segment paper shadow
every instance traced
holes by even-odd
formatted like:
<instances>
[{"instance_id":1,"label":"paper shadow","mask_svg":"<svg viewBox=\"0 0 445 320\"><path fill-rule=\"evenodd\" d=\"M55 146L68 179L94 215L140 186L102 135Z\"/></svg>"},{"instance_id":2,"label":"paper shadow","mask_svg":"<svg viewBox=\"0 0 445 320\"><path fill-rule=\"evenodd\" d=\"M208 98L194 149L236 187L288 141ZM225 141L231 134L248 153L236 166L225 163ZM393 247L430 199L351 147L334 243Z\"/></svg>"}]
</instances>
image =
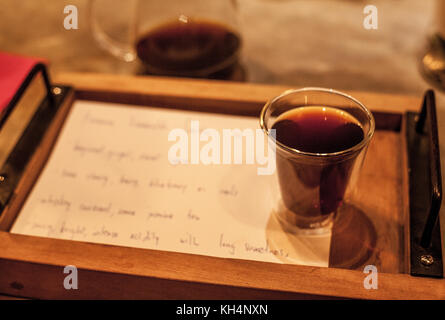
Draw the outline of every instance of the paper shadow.
<instances>
[{"instance_id":1,"label":"paper shadow","mask_svg":"<svg viewBox=\"0 0 445 320\"><path fill-rule=\"evenodd\" d=\"M292 264L328 267L330 240L331 236L330 232L325 234L315 235L294 234L285 230L285 229L277 217L277 213L273 212L269 218L266 227L266 237L267 243L270 248L270 252L274 254L278 260L286 264Z\"/></svg>"}]
</instances>

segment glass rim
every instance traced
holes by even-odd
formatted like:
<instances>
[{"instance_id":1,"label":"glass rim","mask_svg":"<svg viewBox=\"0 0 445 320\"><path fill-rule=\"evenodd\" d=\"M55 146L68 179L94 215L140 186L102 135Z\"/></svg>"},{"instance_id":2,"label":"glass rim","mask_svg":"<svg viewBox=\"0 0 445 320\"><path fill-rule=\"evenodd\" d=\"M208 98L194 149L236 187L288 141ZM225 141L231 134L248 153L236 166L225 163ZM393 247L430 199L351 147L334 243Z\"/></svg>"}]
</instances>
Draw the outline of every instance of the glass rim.
<instances>
[{"instance_id":1,"label":"glass rim","mask_svg":"<svg viewBox=\"0 0 445 320\"><path fill-rule=\"evenodd\" d=\"M260 116L260 126L266 135L270 138L283 150L293 154L312 157L323 158L345 155L349 154L361 149L367 145L373 136L375 131L375 119L371 112L365 105L355 98L350 95L343 92L332 89L317 87L306 87L299 89L290 89L285 91L279 95L267 101L267 102L262 109ZM365 113L369 121L370 126L367 135L357 144L347 149L330 153L319 153L307 152L292 148L280 142L275 138L270 136L270 128L267 127L265 119L267 111L271 108L271 106L279 100L294 93L308 92L310 91L328 93L338 95L350 100L359 106L361 110Z\"/></svg>"}]
</instances>

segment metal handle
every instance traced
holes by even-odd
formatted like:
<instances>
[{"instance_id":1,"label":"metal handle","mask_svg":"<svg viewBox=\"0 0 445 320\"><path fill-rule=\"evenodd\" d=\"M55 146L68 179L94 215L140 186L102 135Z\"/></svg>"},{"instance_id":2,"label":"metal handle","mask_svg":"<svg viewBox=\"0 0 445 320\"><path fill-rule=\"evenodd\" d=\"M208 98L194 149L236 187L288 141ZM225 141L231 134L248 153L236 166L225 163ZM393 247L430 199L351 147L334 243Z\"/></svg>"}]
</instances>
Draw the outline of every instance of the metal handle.
<instances>
[{"instance_id":1,"label":"metal handle","mask_svg":"<svg viewBox=\"0 0 445 320\"><path fill-rule=\"evenodd\" d=\"M409 201L410 255L410 275L443 278L442 245L441 241L440 226L437 222L441 205L442 193L440 160L436 111L434 91L428 90L425 94L420 113L407 112L406 117L406 130L409 176Z\"/></svg>"},{"instance_id":2,"label":"metal handle","mask_svg":"<svg viewBox=\"0 0 445 320\"><path fill-rule=\"evenodd\" d=\"M5 162L0 167L0 215L8 204L19 182L22 177L26 167L34 152L39 145L43 136L62 103L71 91L69 87L52 87L44 64L38 63L32 68L6 108L0 118L0 129L2 129L10 116L31 84L36 75L41 74L45 84L46 96L40 101L35 101L37 107L25 129L21 132L18 140L14 147L8 154ZM22 105L25 107L31 107L28 105Z\"/></svg>"},{"instance_id":3,"label":"metal handle","mask_svg":"<svg viewBox=\"0 0 445 320\"><path fill-rule=\"evenodd\" d=\"M0 117L0 130L4 124L23 95L25 91L29 86L34 78L38 73L41 73L47 90L47 94L46 97L51 105L54 106L54 98L52 94L50 80L44 64L42 63L36 63L30 71L9 103Z\"/></svg>"},{"instance_id":4,"label":"metal handle","mask_svg":"<svg viewBox=\"0 0 445 320\"><path fill-rule=\"evenodd\" d=\"M416 124L416 132L420 134L424 134L425 122L428 122L429 126L429 148L430 152L429 156L431 184L430 185L431 201L427 217L420 241L420 245L425 248L428 248L431 244L433 230L438 220L442 197L441 167L440 166L440 156L438 140L438 134L435 101L435 96L433 90L428 90L425 95L421 111Z\"/></svg>"}]
</instances>

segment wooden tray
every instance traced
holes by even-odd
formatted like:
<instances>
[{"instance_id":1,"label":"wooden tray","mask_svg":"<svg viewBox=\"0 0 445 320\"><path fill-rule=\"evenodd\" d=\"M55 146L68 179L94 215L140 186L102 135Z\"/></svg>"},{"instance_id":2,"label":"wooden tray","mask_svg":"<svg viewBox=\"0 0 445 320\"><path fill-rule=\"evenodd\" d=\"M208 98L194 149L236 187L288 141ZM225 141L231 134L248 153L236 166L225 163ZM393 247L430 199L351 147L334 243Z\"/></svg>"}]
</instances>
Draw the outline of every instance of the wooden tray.
<instances>
[{"instance_id":1,"label":"wooden tray","mask_svg":"<svg viewBox=\"0 0 445 320\"><path fill-rule=\"evenodd\" d=\"M174 79L87 74L63 74L54 79L56 83L73 86L75 90L60 109L28 166L25 175L0 219L0 293L15 296L37 298L176 299L252 299L325 298L330 297L372 299L445 299L445 279L418 278L408 274L408 190L403 119L407 111L418 111L421 98L356 92L349 92L373 111L376 119L377 131L369 149L359 186L360 190L360 206L372 227L365 244L371 249L367 258L352 269L334 261L348 250L341 245L331 249L331 268L279 264L113 246L12 234L8 231L39 174L49 154L74 99L82 99L220 113L246 115L257 117L265 101L283 92L289 87L218 82L214 81ZM75 265L78 269L80 281L78 290L65 290L63 286L64 267L68 265ZM374 264L378 270L378 290L366 290L363 285L366 275L363 271L364 264ZM360 220L356 231L338 233L338 244L350 241L361 232Z\"/></svg>"}]
</instances>

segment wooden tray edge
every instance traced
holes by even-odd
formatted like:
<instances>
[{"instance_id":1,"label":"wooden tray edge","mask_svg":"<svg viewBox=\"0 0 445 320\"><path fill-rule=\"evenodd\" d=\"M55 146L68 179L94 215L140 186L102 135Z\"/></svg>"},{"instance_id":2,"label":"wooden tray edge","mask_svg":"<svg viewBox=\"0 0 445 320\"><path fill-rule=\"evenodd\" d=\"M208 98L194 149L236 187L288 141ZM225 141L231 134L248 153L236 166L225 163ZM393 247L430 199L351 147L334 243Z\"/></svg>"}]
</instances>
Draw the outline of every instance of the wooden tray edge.
<instances>
[{"instance_id":1,"label":"wooden tray edge","mask_svg":"<svg viewBox=\"0 0 445 320\"><path fill-rule=\"evenodd\" d=\"M0 291L7 294L29 297L72 297L74 292L63 289L63 266L75 265L81 270L94 272L89 278L94 288L106 287L95 292L78 291L74 297L92 297L109 292L109 285L99 281L99 274L105 273L114 275L114 285L129 276L137 278L130 289L141 297L160 297L165 284L162 280L175 282L175 288L193 288L205 284L213 288L205 292L207 298L218 297L225 292L227 297L231 297L227 288L242 288L242 297L258 297L258 290L265 292L265 297L272 298L287 296L294 298L311 297L339 297L369 299L445 299L445 280L415 278L405 274L379 274L379 290L365 290L363 284L366 274L359 271L289 265L280 265L261 262L218 258L142 249L138 249L16 235L0 231ZM189 103L196 99L220 101L233 101L233 105L251 103L253 110L259 110L266 100L289 88L280 86L240 84L212 81L211 87L207 81L89 74L65 74L55 77L57 81L75 86L79 92L112 92L127 95L149 95L170 96L175 99L189 98ZM370 109L399 113L409 110L417 110L420 98L348 92L365 103L375 101ZM37 290L30 277L45 273L47 286ZM199 297L191 290L187 290L188 298ZM181 297L181 289L177 289L174 298ZM219 281L215 281L215 270L218 270ZM126 296L122 293L111 296L121 298ZM6 270L7 266L16 266L11 270ZM147 289L152 285L152 293Z\"/></svg>"},{"instance_id":2,"label":"wooden tray edge","mask_svg":"<svg viewBox=\"0 0 445 320\"><path fill-rule=\"evenodd\" d=\"M138 95L150 94L152 96L162 96L171 99L186 99L189 104L194 102L200 105L206 100L223 101L226 108L236 108L238 104L248 104L259 111L266 101L289 89L296 88L295 86L270 85L210 80L203 80L179 78L171 78L148 76L135 76L89 73L61 73L54 76L54 82L75 87L77 91L82 91ZM421 104L421 98L416 96L397 95L354 91L344 91L356 98L372 110L379 111L401 113L408 111L418 111ZM227 106L228 100L232 105Z\"/></svg>"},{"instance_id":3,"label":"wooden tray edge","mask_svg":"<svg viewBox=\"0 0 445 320\"><path fill-rule=\"evenodd\" d=\"M69 297L82 298L101 297L99 298L125 297L124 293L134 292L136 297L145 298L161 297L184 298L178 291L183 286L189 288L185 296L191 299L202 298L202 292L193 290L203 285L212 286L212 290L206 290L207 299L220 298L226 293L226 298L233 298L227 288L244 288L243 298L258 297L257 291L266 291L264 296L271 299L280 298L287 293L288 298L315 297L334 297L368 299L445 299L445 279L416 278L405 274L378 274L378 290L365 290L363 283L367 274L357 271L341 269L280 264L244 260L230 259L153 250L114 246L28 236L0 232L0 292L7 294L28 297L64 298ZM79 290L65 290L63 286L63 268L71 264L78 268ZM102 273L112 274L115 279L110 283L100 283ZM165 283L172 282L177 296L165 293ZM94 271L88 278L89 282L82 290L82 272ZM125 288L125 292L113 292L109 297L105 294L117 284ZM8 265L23 266L12 270L5 270ZM49 278L37 281L41 274ZM124 281L134 277L139 281ZM40 283L40 288L36 291L36 283ZM85 290L91 286L98 290ZM33 272L29 272L28 268L32 268Z\"/></svg>"}]
</instances>

